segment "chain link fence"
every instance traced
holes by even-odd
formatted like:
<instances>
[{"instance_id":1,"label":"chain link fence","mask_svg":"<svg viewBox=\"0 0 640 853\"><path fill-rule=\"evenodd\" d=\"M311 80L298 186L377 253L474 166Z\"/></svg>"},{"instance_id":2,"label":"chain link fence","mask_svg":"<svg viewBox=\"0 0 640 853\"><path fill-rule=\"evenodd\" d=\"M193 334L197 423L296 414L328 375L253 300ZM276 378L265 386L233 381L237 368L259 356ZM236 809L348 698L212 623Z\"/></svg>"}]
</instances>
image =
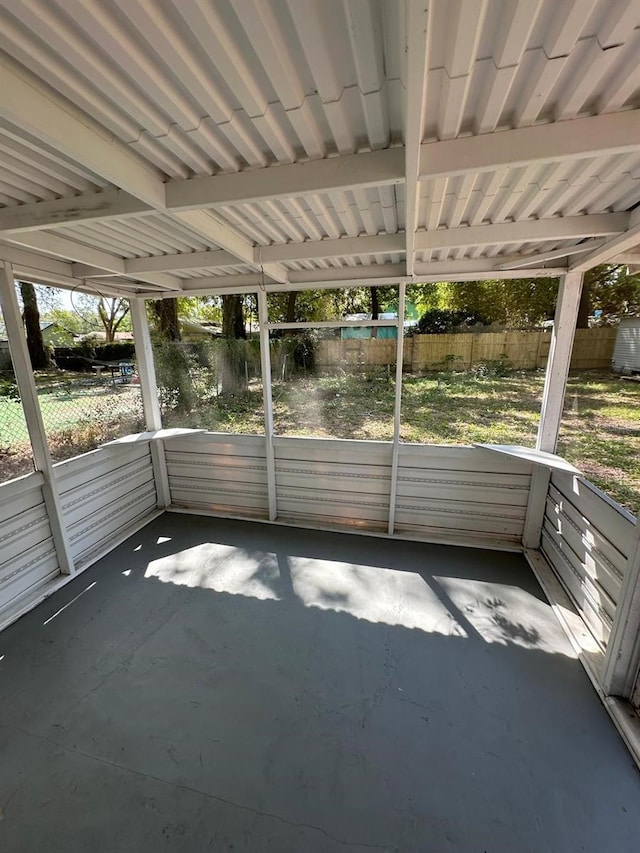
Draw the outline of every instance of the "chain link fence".
<instances>
[{"instance_id":1,"label":"chain link fence","mask_svg":"<svg viewBox=\"0 0 640 853\"><path fill-rule=\"evenodd\" d=\"M117 367L104 369L95 373L80 373L58 370L35 373L35 380L50 452L54 463L89 451L110 440L145 429L139 383L132 364L124 369ZM33 470L33 460L26 423L8 349L0 352L0 483Z\"/></svg>"},{"instance_id":2,"label":"chain link fence","mask_svg":"<svg viewBox=\"0 0 640 853\"><path fill-rule=\"evenodd\" d=\"M7 347L1 347L0 352L0 483L34 471L33 458L24 413L15 381L11 356Z\"/></svg>"}]
</instances>

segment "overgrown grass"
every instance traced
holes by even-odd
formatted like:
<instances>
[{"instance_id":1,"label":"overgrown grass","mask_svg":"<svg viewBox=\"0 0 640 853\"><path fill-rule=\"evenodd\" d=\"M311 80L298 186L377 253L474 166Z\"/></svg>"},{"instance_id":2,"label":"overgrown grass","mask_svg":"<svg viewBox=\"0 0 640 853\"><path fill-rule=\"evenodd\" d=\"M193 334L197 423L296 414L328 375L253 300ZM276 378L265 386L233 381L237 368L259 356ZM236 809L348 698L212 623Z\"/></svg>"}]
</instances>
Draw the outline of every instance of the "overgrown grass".
<instances>
[{"instance_id":1,"label":"overgrown grass","mask_svg":"<svg viewBox=\"0 0 640 853\"><path fill-rule=\"evenodd\" d=\"M533 445L536 438L545 372L516 372L503 376L449 372L420 376L406 375L403 382L401 439L406 442L463 444L490 443ZM588 478L634 514L640 510L640 384L622 381L609 375L584 373L570 377L558 452L582 470ZM390 441L393 435L394 381L382 370L377 372L318 377L298 377L289 382L273 382L275 432L279 435L297 435ZM219 397L207 407L170 423L240 433L263 434L262 386L252 383L248 391L236 397Z\"/></svg>"},{"instance_id":2,"label":"overgrown grass","mask_svg":"<svg viewBox=\"0 0 640 853\"><path fill-rule=\"evenodd\" d=\"M422 376L404 376L401 437L406 442L468 444L473 442L533 445L536 437L544 378L542 371L512 373L502 376L488 372L472 374L450 371ZM615 500L636 514L640 508L640 385L603 374L583 373L570 376L558 451ZM382 368L339 376L295 377L289 382L273 381L275 432L279 435L301 435L389 441L393 436L394 376ZM78 390L56 391L56 415L44 413L55 458L66 458L123 433L141 428L133 413L122 406L127 387L106 386L105 398L84 399ZM253 379L246 389L234 395L206 396L190 412L165 414L165 425L178 425L234 433L264 434L262 385ZM0 455L4 446L3 464L15 468L15 444L6 441L0 432ZM19 403L0 397L0 430L4 429L7 406L19 407Z\"/></svg>"}]
</instances>

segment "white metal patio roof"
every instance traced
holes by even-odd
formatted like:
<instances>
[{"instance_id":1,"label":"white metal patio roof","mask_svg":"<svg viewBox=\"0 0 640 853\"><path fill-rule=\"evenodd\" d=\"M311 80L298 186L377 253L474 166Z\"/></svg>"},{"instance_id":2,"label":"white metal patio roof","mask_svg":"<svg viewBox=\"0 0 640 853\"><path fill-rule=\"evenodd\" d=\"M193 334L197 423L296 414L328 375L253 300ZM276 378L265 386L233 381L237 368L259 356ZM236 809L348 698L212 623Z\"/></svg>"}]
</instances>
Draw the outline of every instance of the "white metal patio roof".
<instances>
[{"instance_id":1,"label":"white metal patio roof","mask_svg":"<svg viewBox=\"0 0 640 853\"><path fill-rule=\"evenodd\" d=\"M0 0L0 258L12 263L17 276L69 287L94 283L102 292L149 295L255 289L264 278L269 287L295 289L327 283L551 275L629 256L640 242L640 5L638 0L235 0Z\"/></svg>"}]
</instances>

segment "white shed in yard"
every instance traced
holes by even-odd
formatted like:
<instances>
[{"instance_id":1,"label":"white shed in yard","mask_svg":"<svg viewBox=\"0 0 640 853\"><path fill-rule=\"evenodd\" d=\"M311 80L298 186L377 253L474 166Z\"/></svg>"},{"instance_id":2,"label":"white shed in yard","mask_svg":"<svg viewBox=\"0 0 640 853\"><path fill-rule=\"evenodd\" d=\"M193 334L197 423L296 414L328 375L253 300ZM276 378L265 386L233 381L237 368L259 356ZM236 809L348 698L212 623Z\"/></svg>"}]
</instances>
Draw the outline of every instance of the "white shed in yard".
<instances>
[{"instance_id":1,"label":"white shed in yard","mask_svg":"<svg viewBox=\"0 0 640 853\"><path fill-rule=\"evenodd\" d=\"M640 524L555 454L585 270L636 255L640 239L640 0L0 0L0 301L34 461L31 474L0 484L0 748L0 849L5 853L186 850L297 851L632 851L640 838L640 781L605 709L636 760L640 762ZM398 286L397 319L323 322L322 327L404 326L405 287L410 283L553 277L560 283L535 448L412 444L401 441L403 335L397 335L393 429L386 441L275 435L269 337L310 323L284 323L269 315L268 295L324 288ZM14 279L129 299L146 430L53 464L15 290ZM198 295L254 294L260 331L261 435L163 427L146 311L148 301Z\"/></svg>"},{"instance_id":2,"label":"white shed in yard","mask_svg":"<svg viewBox=\"0 0 640 853\"><path fill-rule=\"evenodd\" d=\"M621 319L617 332L612 362L612 370L623 375L633 375L640 374L640 317L630 317Z\"/></svg>"}]
</instances>

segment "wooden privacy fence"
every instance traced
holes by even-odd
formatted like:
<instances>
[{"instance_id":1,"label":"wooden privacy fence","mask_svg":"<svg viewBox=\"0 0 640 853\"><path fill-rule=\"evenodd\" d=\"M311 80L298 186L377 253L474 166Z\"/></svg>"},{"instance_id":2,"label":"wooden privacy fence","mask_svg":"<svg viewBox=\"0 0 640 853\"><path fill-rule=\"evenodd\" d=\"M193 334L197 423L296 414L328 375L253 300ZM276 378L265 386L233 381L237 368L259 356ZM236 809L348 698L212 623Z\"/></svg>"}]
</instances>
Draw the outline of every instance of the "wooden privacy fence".
<instances>
[{"instance_id":1,"label":"wooden privacy fence","mask_svg":"<svg viewBox=\"0 0 640 853\"><path fill-rule=\"evenodd\" d=\"M545 368L548 357L551 335L547 330L418 335L405 339L403 364L408 372L449 369L468 370L484 362L501 361L508 367L515 369L528 369ZM394 339L335 339L319 340L315 363L320 370L329 370L352 365L382 366L395 364L396 344ZM571 365L572 369L606 370L610 368L617 330L614 326L576 330Z\"/></svg>"}]
</instances>

